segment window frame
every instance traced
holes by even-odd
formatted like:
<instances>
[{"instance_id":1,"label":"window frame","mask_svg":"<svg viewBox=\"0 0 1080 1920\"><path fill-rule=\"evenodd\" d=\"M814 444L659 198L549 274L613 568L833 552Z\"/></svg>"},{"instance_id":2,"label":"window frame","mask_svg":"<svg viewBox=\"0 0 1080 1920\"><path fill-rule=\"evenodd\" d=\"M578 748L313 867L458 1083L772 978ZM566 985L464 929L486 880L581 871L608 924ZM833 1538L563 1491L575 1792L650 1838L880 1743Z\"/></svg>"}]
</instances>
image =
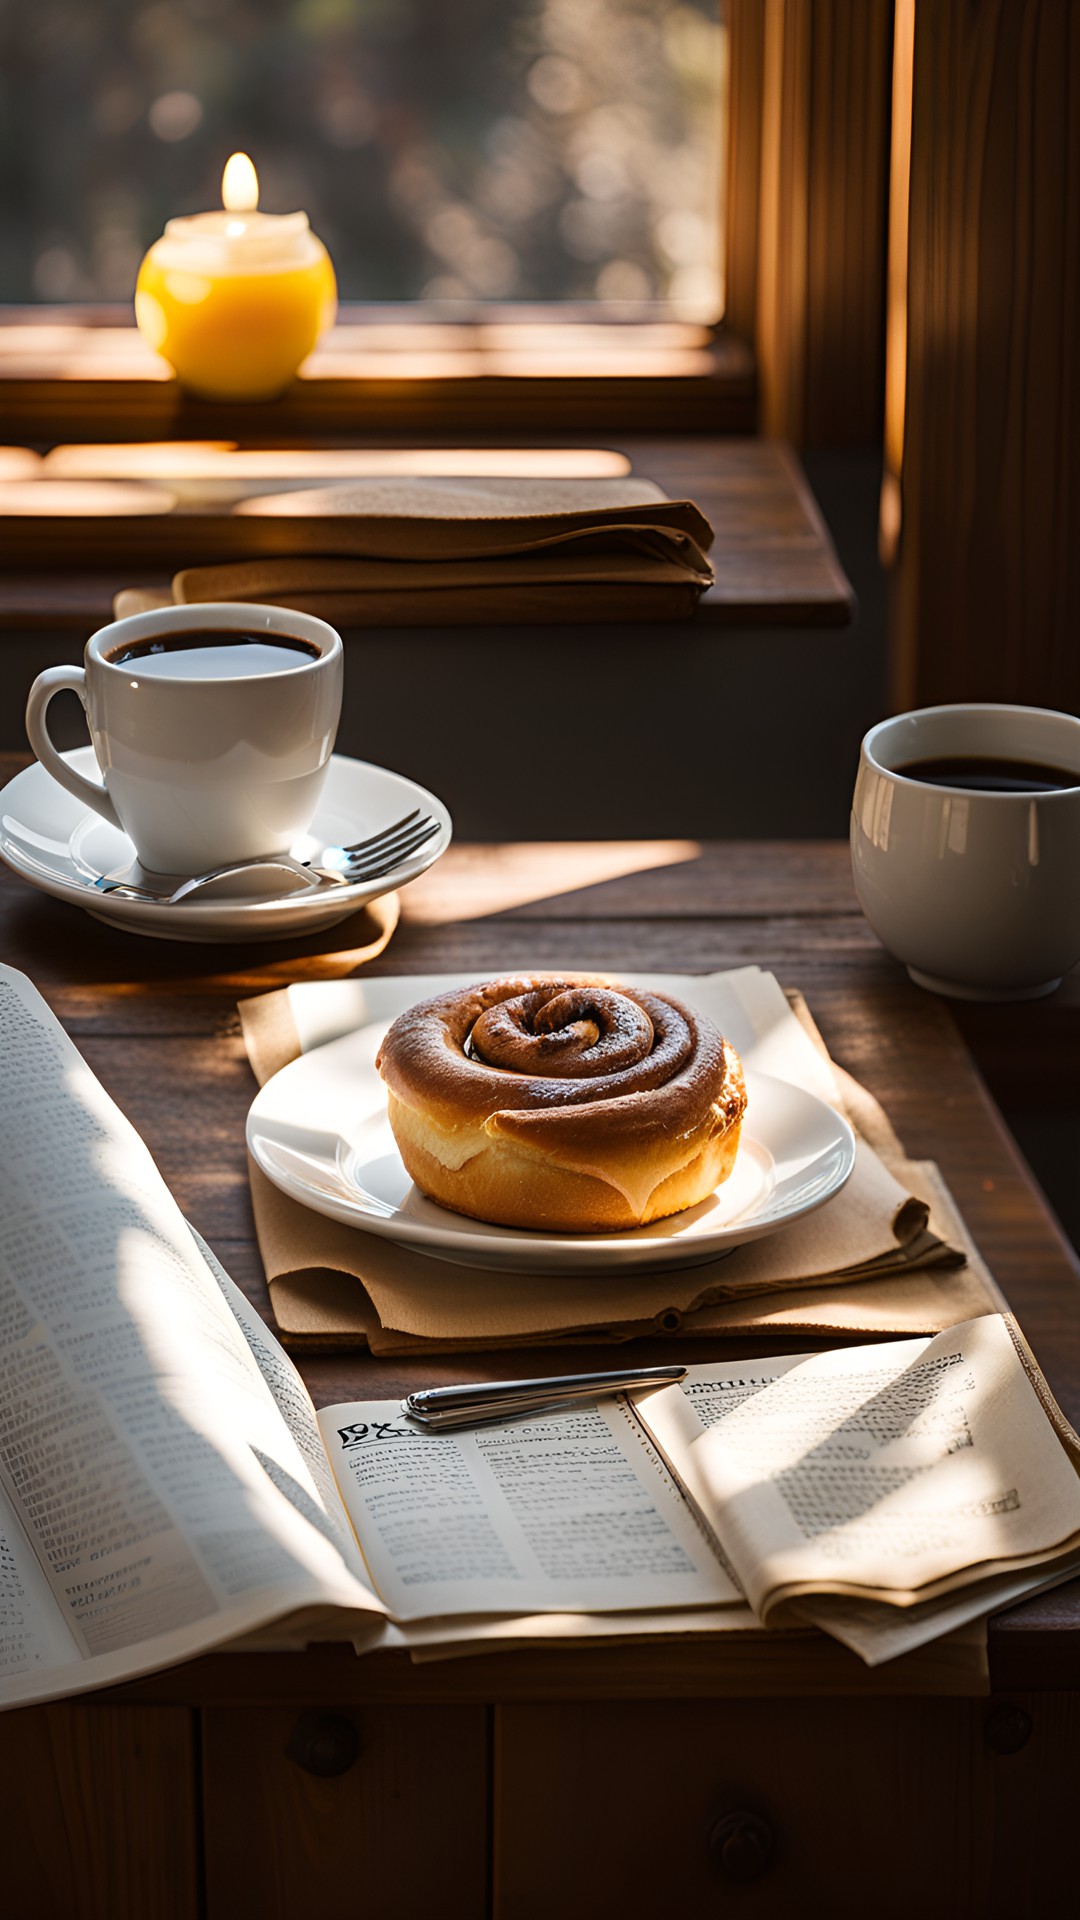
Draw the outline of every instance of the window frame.
<instances>
[{"instance_id":1,"label":"window frame","mask_svg":"<svg viewBox=\"0 0 1080 1920\"><path fill-rule=\"evenodd\" d=\"M163 364L140 361L138 336L125 309L0 309L0 379L7 439L43 445L59 439L245 438L253 443L369 439L568 439L602 433L725 434L764 431L798 444L867 445L881 441L883 409L884 311L893 0L723 0L729 35L729 106L723 190L726 202L724 319L685 338L677 367L649 329L686 326L650 308L599 320L595 309L559 306L557 320L538 308L485 307L463 316L425 307L344 307L339 328L281 399L265 405L212 406L183 397ZM12 355L12 330L29 318L43 333L36 354ZM529 357L509 355L492 331L533 327ZM76 329L83 362L69 340L50 355L43 336L48 323ZM87 364L98 354L102 329L113 329L114 366ZM417 342L444 354L441 366L418 367ZM397 345L374 353L375 336L390 325ZM551 326L543 365L534 328Z\"/></svg>"}]
</instances>

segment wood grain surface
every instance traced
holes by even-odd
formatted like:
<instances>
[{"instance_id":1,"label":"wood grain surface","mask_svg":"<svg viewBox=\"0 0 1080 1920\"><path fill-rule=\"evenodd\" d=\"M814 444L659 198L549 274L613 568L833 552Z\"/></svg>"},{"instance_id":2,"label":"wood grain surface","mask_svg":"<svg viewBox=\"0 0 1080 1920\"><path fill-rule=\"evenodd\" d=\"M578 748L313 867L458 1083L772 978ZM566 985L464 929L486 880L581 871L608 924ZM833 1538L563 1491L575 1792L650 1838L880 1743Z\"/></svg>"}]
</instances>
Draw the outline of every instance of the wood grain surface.
<instances>
[{"instance_id":1,"label":"wood grain surface","mask_svg":"<svg viewBox=\"0 0 1080 1920\"><path fill-rule=\"evenodd\" d=\"M764 93L765 11L760 0L727 0L725 11L729 37L728 130L725 188L725 324L735 336L749 343L755 340L759 271L762 120Z\"/></svg>"},{"instance_id":2,"label":"wood grain surface","mask_svg":"<svg viewBox=\"0 0 1080 1920\"><path fill-rule=\"evenodd\" d=\"M804 446L873 446L881 434L892 0L765 0L765 5L738 5L731 22L733 74L760 62L762 76L757 165L758 215L752 236L746 232L745 208L754 180L753 128L744 109L732 118L729 211L734 301L728 320L753 341L761 390L760 417L764 430Z\"/></svg>"},{"instance_id":3,"label":"wood grain surface","mask_svg":"<svg viewBox=\"0 0 1080 1920\"><path fill-rule=\"evenodd\" d=\"M745 1913L755 1920L788 1920L794 1915L896 1919L1050 1914L1075 1891L1053 1829L1069 1813L1068 1742L1080 1733L1080 1701L1064 1700L1052 1717L1036 1707L1027 1751L998 1755L983 1738L986 1703L914 1699L875 1702L837 1699L809 1703L766 1701L610 1703L596 1709L558 1701L502 1709L495 1779L495 1816L504 1841L497 1859L496 1910L521 1920L541 1920L562 1910L561 1888L573 1884L579 1914L670 1914L677 1903L707 1914ZM741 1885L724 1871L721 1822L753 1819L766 1853L763 1872ZM618 1834L618 1846L597 1846L602 1834ZM545 1842L550 1832L561 1836L557 1856Z\"/></svg>"},{"instance_id":4,"label":"wood grain surface","mask_svg":"<svg viewBox=\"0 0 1080 1920\"><path fill-rule=\"evenodd\" d=\"M1080 570L1075 562L1080 483L1080 8L1050 0L936 0L915 6L907 248L906 352L902 369L890 368L890 382L906 382L900 544L892 611L893 703L896 709L961 699L1003 700L1075 710L1080 709Z\"/></svg>"},{"instance_id":5,"label":"wood grain surface","mask_svg":"<svg viewBox=\"0 0 1080 1920\"><path fill-rule=\"evenodd\" d=\"M417 309L343 309L339 323L283 395L272 401L243 403L243 432L261 444L284 445L418 431L426 444L445 436L474 445L550 428L556 415L583 431L750 432L755 426L755 373L747 347L722 331L667 320L654 324L596 324L566 305L553 322L550 309L533 320L448 323L417 318ZM38 308L0 311L0 391L6 439L47 442L72 439L233 439L237 434L237 407L186 397L165 365L142 341L125 309Z\"/></svg>"},{"instance_id":6,"label":"wood grain surface","mask_svg":"<svg viewBox=\"0 0 1080 1920\"><path fill-rule=\"evenodd\" d=\"M635 475L654 480L671 499L693 499L710 521L715 535L711 556L716 578L701 600L689 626L844 626L853 618L854 596L812 493L796 460L784 445L752 440L699 437L645 439L623 434L618 442ZM95 520L49 516L47 483L41 482L42 514L9 520L0 557L0 628L79 628L112 618L112 596L124 585L166 585L173 569L237 556L238 523L227 511Z\"/></svg>"},{"instance_id":7,"label":"wood grain surface","mask_svg":"<svg viewBox=\"0 0 1080 1920\"><path fill-rule=\"evenodd\" d=\"M313 1712L312 1706L214 1707L202 1714L208 1920L233 1920L256 1913L263 1920L293 1920L316 1913L390 1915L400 1910L407 1890L408 1905L439 1913L441 1920L473 1920L484 1911L489 1846L486 1714L481 1707L369 1706L350 1713L338 1696L330 1715ZM319 1775L306 1766L305 1740L332 1740L351 1729L356 1758L345 1747L341 1773ZM447 1764L432 1764L441 1752Z\"/></svg>"},{"instance_id":8,"label":"wood grain surface","mask_svg":"<svg viewBox=\"0 0 1080 1920\"><path fill-rule=\"evenodd\" d=\"M554 962L616 972L624 968L696 971L757 962L804 992L834 1057L879 1097L911 1155L937 1161L1070 1419L1080 1425L1080 1267L1024 1164L962 1040L947 1003L916 988L880 947L855 907L846 848L836 843L672 843L452 848L434 870L404 893L401 926L377 967L386 974L462 969L485 973ZM262 1314L270 1311L253 1233L243 1151L244 1119L255 1089L240 1037L237 1000L296 980L338 978L351 970L349 922L329 935L250 948L151 941L110 929L33 889L5 869L0 875L0 933L4 957L30 974L113 1097L144 1136L177 1200ZM357 1356L304 1356L301 1367L317 1404L363 1395L382 1398L462 1377L461 1357L418 1361ZM1008 1638L1011 1685L1025 1684L1027 1648L1045 1686L1049 1643L1055 1670L1080 1680L1080 1602L1057 1594L1012 1613ZM1054 1002L1008 1009L1007 1027L1017 1059L1032 1036L1032 1073L1075 1027L1080 991L1074 974ZM547 1349L505 1360L483 1353L466 1370L477 1379L566 1370L559 1352ZM512 1664L464 1662L464 1698L481 1698L482 1666L510 1682ZM727 1341L702 1346L701 1358L751 1351L754 1343ZM574 1368L610 1363L587 1348L574 1350ZM984 1010L981 1045L994 1050L993 1010ZM659 1346L641 1341L633 1352L642 1365L660 1356ZM702 1657L663 1649L670 1671ZM544 1672L543 1659L521 1655L526 1675ZM24 758L4 756L0 774L10 776ZM150 1682L155 1699L177 1683ZM589 1654L584 1673L608 1657ZM823 1669L835 1678L835 1649ZM403 1698L418 1682L402 1677Z\"/></svg>"},{"instance_id":9,"label":"wood grain surface","mask_svg":"<svg viewBox=\"0 0 1080 1920\"><path fill-rule=\"evenodd\" d=\"M196 1741L192 1714L181 1706L64 1704L0 1715L0 1831L3 1841L3 1913L12 1920L161 1920L187 1920L197 1912L199 1877L197 1835Z\"/></svg>"}]
</instances>

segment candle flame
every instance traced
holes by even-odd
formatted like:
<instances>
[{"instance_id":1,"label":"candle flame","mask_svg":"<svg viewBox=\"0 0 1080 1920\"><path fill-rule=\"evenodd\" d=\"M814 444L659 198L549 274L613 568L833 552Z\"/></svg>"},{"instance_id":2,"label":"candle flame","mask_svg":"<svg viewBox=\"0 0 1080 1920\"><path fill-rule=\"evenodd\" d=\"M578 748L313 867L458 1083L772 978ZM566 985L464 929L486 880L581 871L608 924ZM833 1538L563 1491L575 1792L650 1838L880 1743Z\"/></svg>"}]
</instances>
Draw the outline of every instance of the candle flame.
<instances>
[{"instance_id":1,"label":"candle flame","mask_svg":"<svg viewBox=\"0 0 1080 1920\"><path fill-rule=\"evenodd\" d=\"M222 202L225 209L231 212L248 212L256 210L258 206L259 190L256 170L250 158L242 152L237 152L230 157L225 166L222 179Z\"/></svg>"}]
</instances>

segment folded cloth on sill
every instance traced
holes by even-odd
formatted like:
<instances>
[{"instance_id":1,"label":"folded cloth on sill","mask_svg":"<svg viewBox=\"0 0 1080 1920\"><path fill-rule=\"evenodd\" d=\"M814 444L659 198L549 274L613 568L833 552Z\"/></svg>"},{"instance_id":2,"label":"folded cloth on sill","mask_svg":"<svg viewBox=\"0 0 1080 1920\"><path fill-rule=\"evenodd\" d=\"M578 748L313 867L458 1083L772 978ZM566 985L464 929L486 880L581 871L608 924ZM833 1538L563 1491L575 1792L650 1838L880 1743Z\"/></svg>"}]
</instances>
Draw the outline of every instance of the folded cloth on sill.
<instances>
[{"instance_id":1,"label":"folded cloth on sill","mask_svg":"<svg viewBox=\"0 0 1080 1920\"><path fill-rule=\"evenodd\" d=\"M670 500L649 480L411 479L389 478L245 499L228 515L230 537L242 541L245 558L221 565L185 569L174 577L170 596L131 588L116 597L116 615L163 605L225 600L281 604L346 626L641 621L688 618L714 575L706 555L714 530L693 502Z\"/></svg>"},{"instance_id":2,"label":"folded cloth on sill","mask_svg":"<svg viewBox=\"0 0 1080 1920\"><path fill-rule=\"evenodd\" d=\"M648 1334L702 1335L763 1330L857 1334L930 1332L1002 1306L1001 1296L971 1243L936 1167L908 1161L881 1107L867 1091L831 1062L801 995L785 996L772 976L748 967L709 980L726 1007L723 1029L753 1064L807 1086L844 1111L858 1132L856 1167L847 1185L831 1202L779 1232L737 1248L725 1257L688 1269L622 1273L511 1274L439 1262L398 1243L323 1217L281 1193L253 1164L249 1167L256 1229L275 1316L285 1343L329 1350L368 1346L376 1353L456 1351L568 1342L617 1342ZM303 1052L374 1018L383 979L304 984L241 1002L241 1023L250 1059L259 1082ZM426 982L394 982L415 1000L431 989Z\"/></svg>"}]
</instances>

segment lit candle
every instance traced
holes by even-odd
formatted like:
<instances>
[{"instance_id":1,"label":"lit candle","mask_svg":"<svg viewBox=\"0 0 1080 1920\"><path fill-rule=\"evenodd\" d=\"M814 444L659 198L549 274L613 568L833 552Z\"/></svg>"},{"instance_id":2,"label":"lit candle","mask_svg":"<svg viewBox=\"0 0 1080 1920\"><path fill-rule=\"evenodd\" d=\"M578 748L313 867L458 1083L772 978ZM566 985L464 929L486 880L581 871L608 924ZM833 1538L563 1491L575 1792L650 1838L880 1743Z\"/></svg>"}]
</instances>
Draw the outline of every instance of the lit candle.
<instances>
[{"instance_id":1,"label":"lit candle","mask_svg":"<svg viewBox=\"0 0 1080 1920\"><path fill-rule=\"evenodd\" d=\"M135 297L136 321L144 337L173 367L183 385L196 395L217 399L264 399L280 394L336 315L336 281L327 250L312 232L305 212L276 216L258 212L258 177L248 156L237 153L228 160L222 179L223 210L170 220L141 265Z\"/></svg>"}]
</instances>

